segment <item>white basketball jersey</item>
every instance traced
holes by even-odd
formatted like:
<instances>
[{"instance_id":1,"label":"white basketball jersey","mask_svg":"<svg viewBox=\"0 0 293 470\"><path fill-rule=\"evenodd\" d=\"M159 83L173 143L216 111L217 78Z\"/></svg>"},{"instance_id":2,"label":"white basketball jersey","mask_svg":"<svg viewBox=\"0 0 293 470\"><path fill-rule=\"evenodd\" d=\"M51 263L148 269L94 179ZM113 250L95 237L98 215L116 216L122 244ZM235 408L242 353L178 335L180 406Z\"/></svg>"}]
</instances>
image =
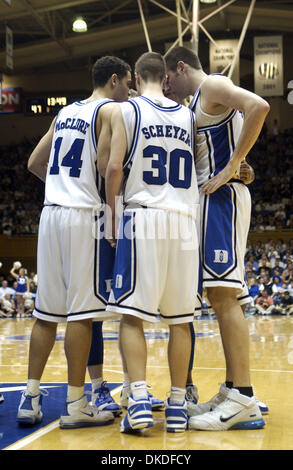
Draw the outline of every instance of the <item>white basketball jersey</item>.
<instances>
[{"instance_id":1,"label":"white basketball jersey","mask_svg":"<svg viewBox=\"0 0 293 470\"><path fill-rule=\"evenodd\" d=\"M59 113L56 119L54 133L46 178L45 195L45 205L57 205L76 208L87 208L96 207L100 205L102 201L101 190L101 180L98 175L96 166L97 156L96 122L98 111L102 105L112 100L107 99L98 99L86 103L76 102L63 108Z\"/></svg>"},{"instance_id":2,"label":"white basketball jersey","mask_svg":"<svg viewBox=\"0 0 293 470\"><path fill-rule=\"evenodd\" d=\"M190 104L190 109L194 112L197 125L196 146L196 168L197 178L199 186L218 173L226 166L232 155L240 135L243 124L243 116L240 111L228 109L225 113L218 115L210 115L202 111L200 103L200 87L195 94ZM239 177L239 168L236 173L235 178Z\"/></svg>"},{"instance_id":3,"label":"white basketball jersey","mask_svg":"<svg viewBox=\"0 0 293 470\"><path fill-rule=\"evenodd\" d=\"M125 180L124 201L126 205L137 204L189 214L195 216L199 198L195 169L194 154L194 115L189 109L165 97L151 100L143 95L127 102L120 104L125 125L128 142L128 154L124 163Z\"/></svg>"}]
</instances>

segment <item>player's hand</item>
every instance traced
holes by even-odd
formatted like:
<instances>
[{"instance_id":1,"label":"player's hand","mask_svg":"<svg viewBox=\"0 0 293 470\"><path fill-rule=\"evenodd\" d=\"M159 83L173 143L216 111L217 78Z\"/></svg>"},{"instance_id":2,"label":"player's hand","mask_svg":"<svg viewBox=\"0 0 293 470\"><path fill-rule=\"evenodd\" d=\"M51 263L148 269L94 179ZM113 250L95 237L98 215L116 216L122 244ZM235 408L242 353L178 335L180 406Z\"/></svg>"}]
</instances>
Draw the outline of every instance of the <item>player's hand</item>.
<instances>
[{"instance_id":1,"label":"player's hand","mask_svg":"<svg viewBox=\"0 0 293 470\"><path fill-rule=\"evenodd\" d=\"M110 217L106 219L105 230L105 237L107 241L111 246L112 248L116 248L117 242L116 236L116 232L115 217L114 219Z\"/></svg>"},{"instance_id":2,"label":"player's hand","mask_svg":"<svg viewBox=\"0 0 293 470\"><path fill-rule=\"evenodd\" d=\"M239 173L240 178L246 185L250 184L254 181L255 177L255 174L253 169L246 161L242 161L240 167L240 175Z\"/></svg>"},{"instance_id":3,"label":"player's hand","mask_svg":"<svg viewBox=\"0 0 293 470\"><path fill-rule=\"evenodd\" d=\"M209 180L202 185L201 190L204 194L209 194L213 193L219 188L223 185L227 183L233 176L235 173L235 169L233 165L229 162L222 171L221 171L215 176L214 176Z\"/></svg>"}]
</instances>

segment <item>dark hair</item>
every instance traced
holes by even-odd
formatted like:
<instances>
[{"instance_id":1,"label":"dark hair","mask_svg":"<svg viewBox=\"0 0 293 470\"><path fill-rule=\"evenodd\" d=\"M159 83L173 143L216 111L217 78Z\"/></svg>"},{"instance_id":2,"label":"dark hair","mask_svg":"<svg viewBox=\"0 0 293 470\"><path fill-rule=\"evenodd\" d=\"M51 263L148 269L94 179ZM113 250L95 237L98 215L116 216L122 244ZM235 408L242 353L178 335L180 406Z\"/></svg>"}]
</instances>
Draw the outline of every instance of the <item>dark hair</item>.
<instances>
[{"instance_id":1,"label":"dark hair","mask_svg":"<svg viewBox=\"0 0 293 470\"><path fill-rule=\"evenodd\" d=\"M142 55L137 61L135 65L135 69L136 73L140 75L144 81L162 81L166 73L166 64L164 59L162 55L158 53L154 52L147 52Z\"/></svg>"},{"instance_id":2,"label":"dark hair","mask_svg":"<svg viewBox=\"0 0 293 470\"><path fill-rule=\"evenodd\" d=\"M174 48L169 52L165 55L166 65L167 63L167 69L175 72L177 68L177 64L180 60L187 64L193 68L198 70L202 69L200 61L197 55L190 49L183 47L179 46Z\"/></svg>"},{"instance_id":3,"label":"dark hair","mask_svg":"<svg viewBox=\"0 0 293 470\"><path fill-rule=\"evenodd\" d=\"M113 74L117 74L119 79L123 78L131 68L126 62L119 58L114 56L104 56L96 61L93 66L92 71L92 79L94 88L103 87L105 86L109 79Z\"/></svg>"}]
</instances>

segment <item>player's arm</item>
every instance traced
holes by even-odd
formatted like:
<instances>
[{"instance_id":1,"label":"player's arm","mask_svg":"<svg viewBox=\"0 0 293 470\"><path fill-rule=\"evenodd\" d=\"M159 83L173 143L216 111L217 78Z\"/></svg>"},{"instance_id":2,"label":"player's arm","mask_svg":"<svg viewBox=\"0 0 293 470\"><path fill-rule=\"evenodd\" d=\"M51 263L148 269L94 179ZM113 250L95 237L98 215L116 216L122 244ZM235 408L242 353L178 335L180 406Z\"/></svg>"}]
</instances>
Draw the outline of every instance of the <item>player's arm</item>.
<instances>
[{"instance_id":1,"label":"player's arm","mask_svg":"<svg viewBox=\"0 0 293 470\"><path fill-rule=\"evenodd\" d=\"M197 123L195 119L194 121L194 139L193 150L194 160L194 164L196 164L196 159L197 155L196 150L196 144L197 128ZM193 117L195 118L195 116Z\"/></svg>"},{"instance_id":2,"label":"player's arm","mask_svg":"<svg viewBox=\"0 0 293 470\"><path fill-rule=\"evenodd\" d=\"M112 132L110 154L108 165L106 171L105 184L107 205L110 206L112 218L112 235L115 239L115 209L116 197L119 196L121 190L123 179L123 162L127 149L127 138L122 115L119 105L116 104L115 108L113 110L111 118L111 126Z\"/></svg>"},{"instance_id":3,"label":"player's arm","mask_svg":"<svg viewBox=\"0 0 293 470\"><path fill-rule=\"evenodd\" d=\"M28 163L28 170L44 182L45 182L47 170L47 167L50 155L51 146L53 137L56 118L54 118L47 133L43 136L33 151L29 158Z\"/></svg>"},{"instance_id":4,"label":"player's arm","mask_svg":"<svg viewBox=\"0 0 293 470\"><path fill-rule=\"evenodd\" d=\"M27 292L30 292L30 289L29 280L27 276L26 279Z\"/></svg>"},{"instance_id":5,"label":"player's arm","mask_svg":"<svg viewBox=\"0 0 293 470\"><path fill-rule=\"evenodd\" d=\"M244 159L256 141L259 135L266 117L270 108L269 104L259 96L247 90L241 88L234 85L231 80L226 77L218 77L214 76L205 81L202 87L202 95L204 95L206 101L210 103L216 110L219 105L226 108L236 109L243 112L244 116L243 127L234 151L230 160L222 171L212 178L202 186L202 191L208 194L215 191L229 180L235 173L240 164Z\"/></svg>"},{"instance_id":6,"label":"player's arm","mask_svg":"<svg viewBox=\"0 0 293 470\"><path fill-rule=\"evenodd\" d=\"M15 270L14 266L10 271L10 274L17 280L18 279L18 275L16 274L14 270Z\"/></svg>"},{"instance_id":7,"label":"player's arm","mask_svg":"<svg viewBox=\"0 0 293 470\"><path fill-rule=\"evenodd\" d=\"M98 117L96 127L97 125L96 132L98 137L97 156L97 169L99 174L105 179L106 170L108 163L110 155L110 147L112 134L111 123L111 117L113 109L117 104L111 103L107 103L101 107Z\"/></svg>"}]
</instances>

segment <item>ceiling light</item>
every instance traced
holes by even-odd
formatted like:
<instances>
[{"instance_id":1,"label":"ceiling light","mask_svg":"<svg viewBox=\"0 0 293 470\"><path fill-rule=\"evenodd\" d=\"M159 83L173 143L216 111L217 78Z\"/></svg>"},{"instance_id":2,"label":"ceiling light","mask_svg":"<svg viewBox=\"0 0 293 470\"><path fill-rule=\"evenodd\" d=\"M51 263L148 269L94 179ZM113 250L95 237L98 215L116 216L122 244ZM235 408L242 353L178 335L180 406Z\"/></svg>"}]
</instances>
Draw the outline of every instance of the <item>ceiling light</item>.
<instances>
[{"instance_id":1,"label":"ceiling light","mask_svg":"<svg viewBox=\"0 0 293 470\"><path fill-rule=\"evenodd\" d=\"M87 24L85 20L81 17L76 18L75 21L74 20L72 28L74 32L83 32L87 31Z\"/></svg>"},{"instance_id":2,"label":"ceiling light","mask_svg":"<svg viewBox=\"0 0 293 470\"><path fill-rule=\"evenodd\" d=\"M201 3L208 4L216 3L217 0L200 0Z\"/></svg>"}]
</instances>

